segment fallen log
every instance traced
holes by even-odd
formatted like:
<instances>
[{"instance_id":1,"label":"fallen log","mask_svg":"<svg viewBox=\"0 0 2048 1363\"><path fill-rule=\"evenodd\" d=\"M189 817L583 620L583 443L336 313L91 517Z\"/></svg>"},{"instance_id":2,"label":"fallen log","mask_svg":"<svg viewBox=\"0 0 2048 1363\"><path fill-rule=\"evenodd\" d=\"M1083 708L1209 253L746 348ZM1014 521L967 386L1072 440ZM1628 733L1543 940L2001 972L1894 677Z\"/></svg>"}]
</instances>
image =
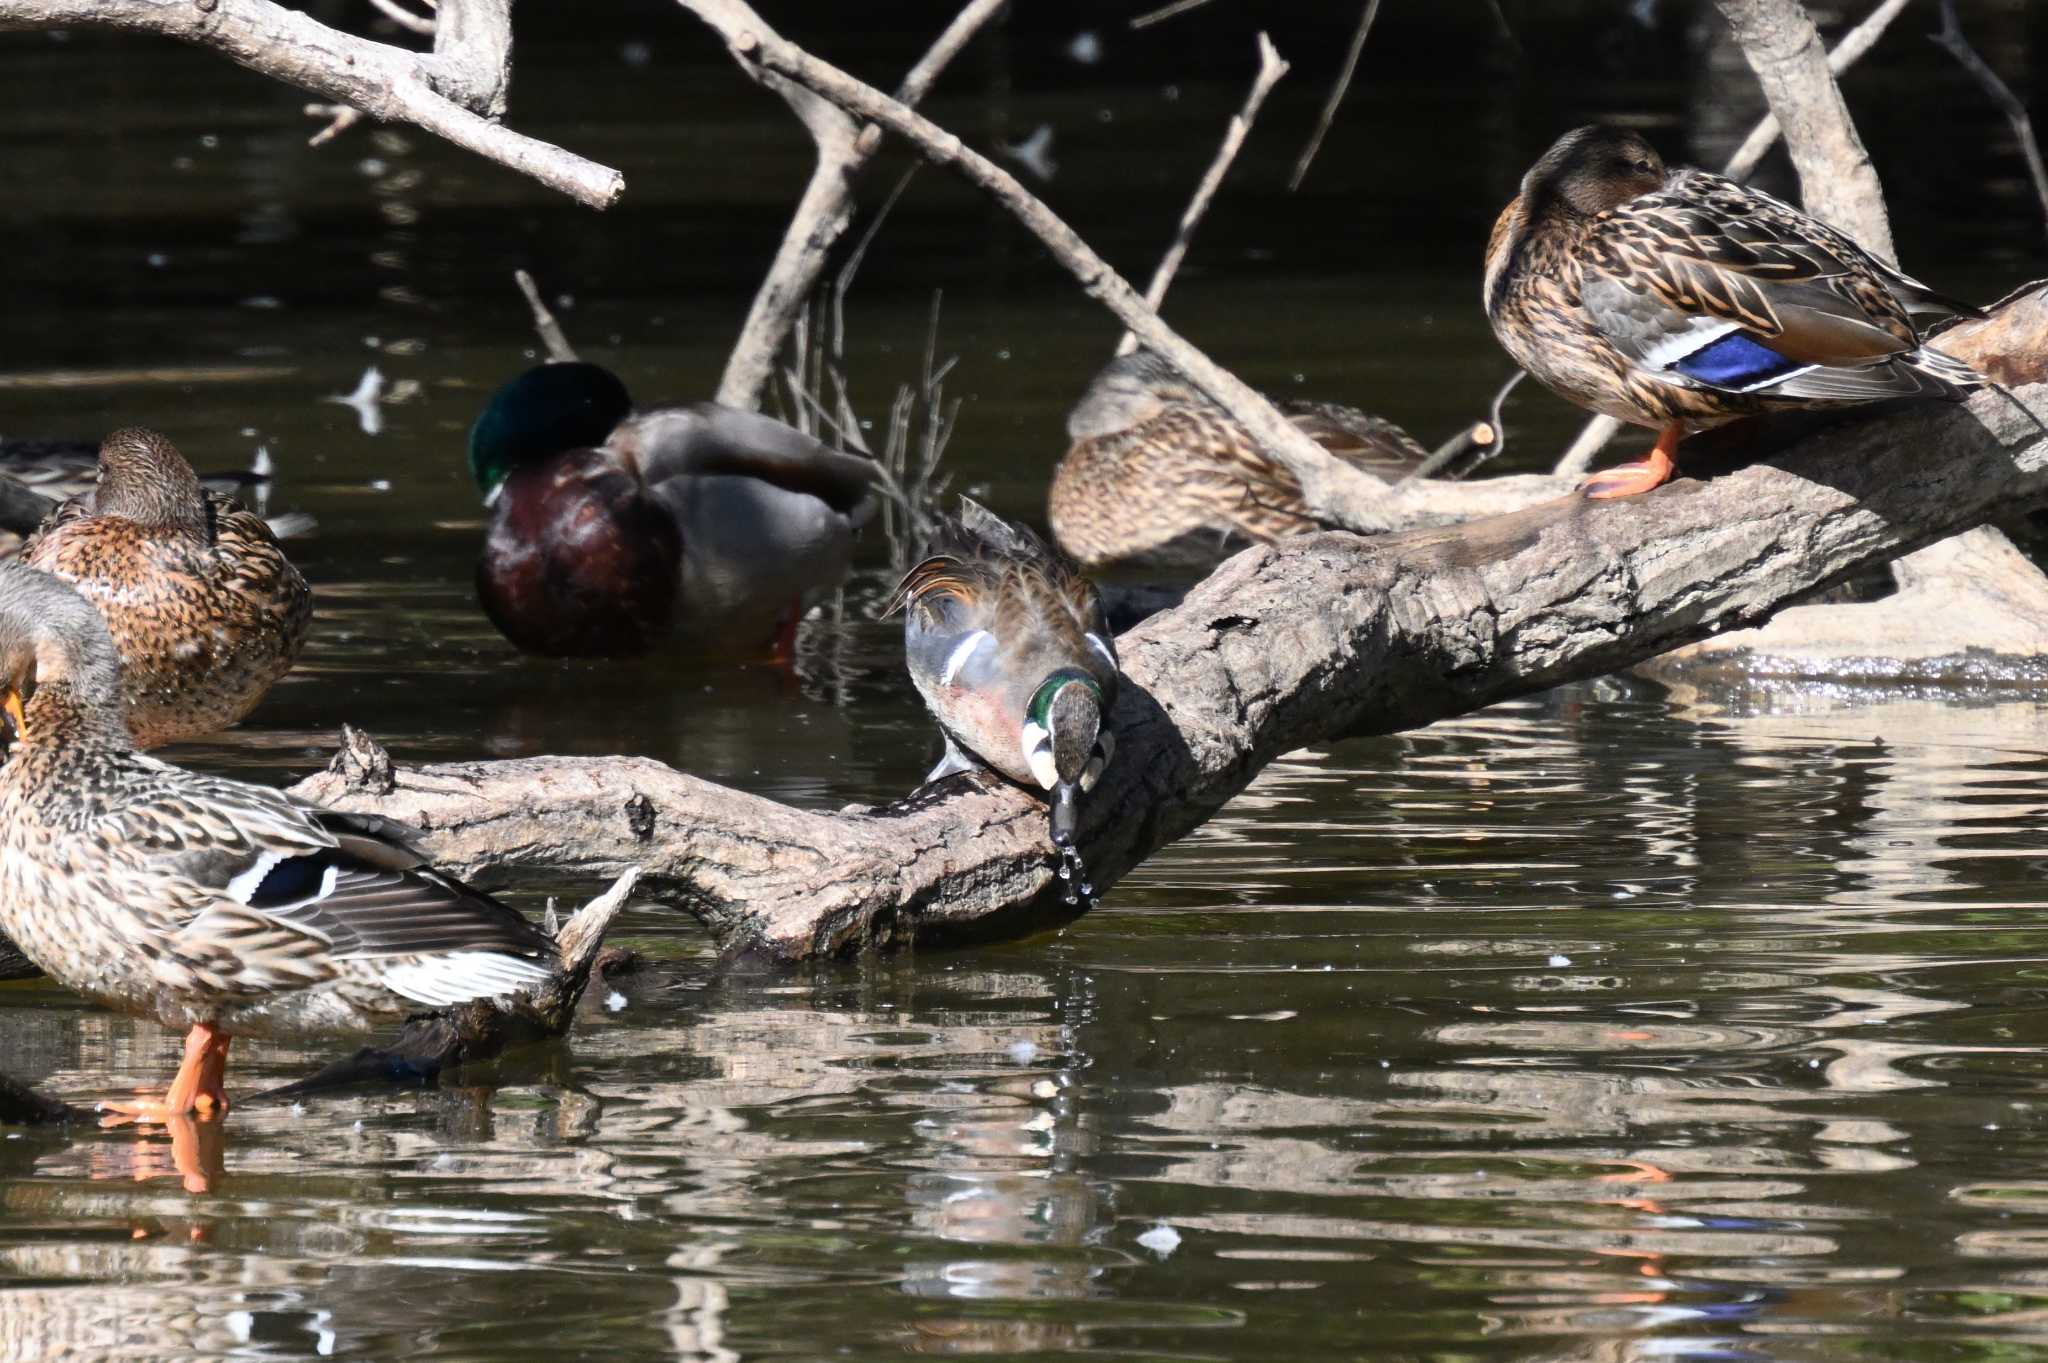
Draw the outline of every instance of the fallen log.
<instances>
[{"instance_id":1,"label":"fallen log","mask_svg":"<svg viewBox=\"0 0 2048 1363\"><path fill-rule=\"evenodd\" d=\"M1277 756L1309 743L1409 729L1508 698L1622 668L1689 641L1746 625L1853 573L2048 497L2048 386L1979 393L1969 404L1866 409L1844 417L1753 421L1701 438L1687 468L1704 472L1717 457L1759 461L1717 478L1683 480L1646 497L1602 503L1571 496L1455 527L1368 538L1332 532L1251 548L1118 641L1128 682L1113 713L1118 755L1082 812L1081 849L1097 890L1205 820ZM726 952L792 961L902 943L1033 930L1068 914L1040 801L997 780L961 776L888 806L811 813L691 777L646 758L538 758L425 766L358 789L333 772L299 783L295 795L340 808L376 812L421 828L437 861L488 883L536 866L601 875L638 863L647 889L695 912Z\"/></svg>"}]
</instances>

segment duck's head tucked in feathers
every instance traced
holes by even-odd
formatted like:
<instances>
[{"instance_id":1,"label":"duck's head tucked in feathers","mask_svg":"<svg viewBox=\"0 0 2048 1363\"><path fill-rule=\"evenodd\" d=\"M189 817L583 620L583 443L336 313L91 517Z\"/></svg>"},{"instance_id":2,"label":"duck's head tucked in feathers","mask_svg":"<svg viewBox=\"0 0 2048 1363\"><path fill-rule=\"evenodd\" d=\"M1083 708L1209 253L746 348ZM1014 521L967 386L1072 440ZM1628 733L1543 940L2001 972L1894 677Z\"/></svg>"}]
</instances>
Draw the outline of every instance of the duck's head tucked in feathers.
<instances>
[{"instance_id":1,"label":"duck's head tucked in feathers","mask_svg":"<svg viewBox=\"0 0 2048 1363\"><path fill-rule=\"evenodd\" d=\"M83 732L125 751L129 745L117 652L101 612L76 591L47 573L0 563L0 699L18 742L33 745L64 735L45 732L53 728Z\"/></svg>"},{"instance_id":2,"label":"duck's head tucked in feathers","mask_svg":"<svg viewBox=\"0 0 2048 1363\"><path fill-rule=\"evenodd\" d=\"M137 427L118 430L104 439L99 454L99 479L89 495L93 514L118 516L150 529L207 533L209 522L207 494L191 465L166 437L152 430Z\"/></svg>"},{"instance_id":3,"label":"duck's head tucked in feathers","mask_svg":"<svg viewBox=\"0 0 2048 1363\"><path fill-rule=\"evenodd\" d=\"M1520 197L1529 212L1560 211L1591 217L1663 187L1667 171L1657 151L1642 136L1629 130L1587 125L1565 134L1524 174Z\"/></svg>"},{"instance_id":4,"label":"duck's head tucked in feathers","mask_svg":"<svg viewBox=\"0 0 2048 1363\"><path fill-rule=\"evenodd\" d=\"M468 455L471 472L488 503L494 500L506 478L515 470L541 463L565 451L602 445L616 426L630 414L633 405L623 382L601 365L573 362L537 366L502 386L493 395L470 431Z\"/></svg>"}]
</instances>

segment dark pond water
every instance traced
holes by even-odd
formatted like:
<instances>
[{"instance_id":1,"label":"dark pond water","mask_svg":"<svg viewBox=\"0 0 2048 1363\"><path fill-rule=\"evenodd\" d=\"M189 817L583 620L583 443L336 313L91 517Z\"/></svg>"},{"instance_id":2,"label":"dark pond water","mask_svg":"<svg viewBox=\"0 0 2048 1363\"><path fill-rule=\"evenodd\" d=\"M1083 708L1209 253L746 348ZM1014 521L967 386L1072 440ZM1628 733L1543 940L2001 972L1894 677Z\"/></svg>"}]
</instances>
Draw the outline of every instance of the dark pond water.
<instances>
[{"instance_id":1,"label":"dark pond water","mask_svg":"<svg viewBox=\"0 0 2048 1363\"><path fill-rule=\"evenodd\" d=\"M570 1041L465 1072L447 1086L237 1108L210 1196L182 1192L162 1134L0 1131L0 1358L738 1359L1085 1353L1114 1358L2032 1358L2048 1350L2048 847L2041 835L2048 718L2038 703L1789 695L1758 705L1610 679L1391 738L1296 754L1057 936L767 978L722 976L694 923L654 903L635 907L618 936L650 965L593 998ZM364 130L310 152L297 98L204 57L153 45L6 36L0 431L60 435L151 423L210 466L269 449L284 472L277 504L318 514L320 535L295 547L321 607L306 661L246 726L175 758L278 783L317 767L342 720L363 724L407 760L555 752L645 752L709 777L812 807L898 794L919 779L929 743L889 630L868 622L882 548L799 674L539 663L515 657L475 611L468 582L480 517L459 454L477 399L533 349L510 269L536 269L580 345L652 396L708 393L804 163L779 107L735 78L691 21L657 3L599 18L530 4L513 122L626 169L629 204L597 219L410 132ZM1353 20L1348 8L1215 4L1133 39L1094 5L1042 5L964 60L934 112L978 139L1056 128L1050 199L1122 264L1147 268L1248 69L1251 9L1303 68L1274 103L1171 305L1187 331L1266 387L1360 401L1434 439L1472 417L1506 372L1475 307L1478 244L1517 173L1559 128L1598 114L1641 119L1675 159L1719 160L1754 100L1682 4L1502 5L1519 57L1484 5L1388 6L1354 96L1301 197L1280 186ZM849 299L854 394L875 418L916 365L935 283L963 412L948 467L1007 511L1036 515L1065 409L1115 337L1020 237L963 190L928 171L907 195ZM1892 192L1907 266L1985 298L2040 272L2042 234L2003 128L1917 38L1913 16L1848 87ZM36 984L0 988L0 1066L81 1103L164 1077L175 1040ZM850 34L837 5L794 16L804 37L885 78L943 16L907 5ZM2024 95L2044 21L2028 6L1976 4L1965 15ZM284 1084L352 1045L237 1047L237 1093ZM1577 422L1563 405L1531 395L1512 407L1518 455L1536 465ZM373 364L396 386L375 436L335 402ZM1082 30L1099 33L1100 63L1068 55ZM523 904L594 886L532 883Z\"/></svg>"}]
</instances>

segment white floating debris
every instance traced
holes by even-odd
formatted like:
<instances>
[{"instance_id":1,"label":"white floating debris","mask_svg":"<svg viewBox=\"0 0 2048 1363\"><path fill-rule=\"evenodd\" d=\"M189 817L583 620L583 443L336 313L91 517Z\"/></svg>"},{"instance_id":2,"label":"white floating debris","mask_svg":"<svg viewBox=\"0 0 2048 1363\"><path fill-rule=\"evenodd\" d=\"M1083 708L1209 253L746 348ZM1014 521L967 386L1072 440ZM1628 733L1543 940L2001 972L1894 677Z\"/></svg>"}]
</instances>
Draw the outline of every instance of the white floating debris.
<instances>
[{"instance_id":1,"label":"white floating debris","mask_svg":"<svg viewBox=\"0 0 2048 1363\"><path fill-rule=\"evenodd\" d=\"M1550 968L1563 968L1572 965L1572 959L1567 955L1560 953L1549 955L1547 963Z\"/></svg>"},{"instance_id":2,"label":"white floating debris","mask_svg":"<svg viewBox=\"0 0 2048 1363\"><path fill-rule=\"evenodd\" d=\"M362 432L373 437L381 432L383 423L379 402L386 381L378 368L373 365L365 370L354 390L346 395L329 395L321 400L347 406L356 412Z\"/></svg>"},{"instance_id":3,"label":"white floating debris","mask_svg":"<svg viewBox=\"0 0 2048 1363\"><path fill-rule=\"evenodd\" d=\"M1007 1053L1015 1064L1024 1065L1031 1063L1039 1054L1039 1049L1036 1044L1028 1040L1020 1040L1007 1046Z\"/></svg>"},{"instance_id":4,"label":"white floating debris","mask_svg":"<svg viewBox=\"0 0 2048 1363\"><path fill-rule=\"evenodd\" d=\"M621 49L621 60L630 67L637 68L645 67L651 61L652 53L651 45L643 41L634 40L624 44Z\"/></svg>"},{"instance_id":5,"label":"white floating debris","mask_svg":"<svg viewBox=\"0 0 2048 1363\"><path fill-rule=\"evenodd\" d=\"M1180 1246L1183 1237L1172 1227L1163 1221L1137 1237L1137 1243L1162 1259L1170 1257Z\"/></svg>"},{"instance_id":6,"label":"white floating debris","mask_svg":"<svg viewBox=\"0 0 2048 1363\"><path fill-rule=\"evenodd\" d=\"M1074 35L1067 46L1066 53L1070 60L1082 65L1095 65L1102 59L1103 46L1099 35L1093 30L1084 30Z\"/></svg>"},{"instance_id":7,"label":"white floating debris","mask_svg":"<svg viewBox=\"0 0 2048 1363\"><path fill-rule=\"evenodd\" d=\"M627 1007L628 1000L622 993L616 990L612 990L607 993L604 1001L604 1005L607 1011L615 1013L622 1011Z\"/></svg>"},{"instance_id":8,"label":"white floating debris","mask_svg":"<svg viewBox=\"0 0 2048 1363\"><path fill-rule=\"evenodd\" d=\"M394 485L390 479L372 479L367 485L372 491L381 492L389 492Z\"/></svg>"},{"instance_id":9,"label":"white floating debris","mask_svg":"<svg viewBox=\"0 0 2048 1363\"><path fill-rule=\"evenodd\" d=\"M1057 164L1051 154L1054 135L1052 125L1042 122L1022 143L1002 144L1001 150L1039 180L1050 181L1057 172Z\"/></svg>"},{"instance_id":10,"label":"white floating debris","mask_svg":"<svg viewBox=\"0 0 2048 1363\"><path fill-rule=\"evenodd\" d=\"M1282 1009L1261 1013L1228 1015L1228 1020L1272 1022L1289 1020L1298 1016L1297 1010Z\"/></svg>"}]
</instances>

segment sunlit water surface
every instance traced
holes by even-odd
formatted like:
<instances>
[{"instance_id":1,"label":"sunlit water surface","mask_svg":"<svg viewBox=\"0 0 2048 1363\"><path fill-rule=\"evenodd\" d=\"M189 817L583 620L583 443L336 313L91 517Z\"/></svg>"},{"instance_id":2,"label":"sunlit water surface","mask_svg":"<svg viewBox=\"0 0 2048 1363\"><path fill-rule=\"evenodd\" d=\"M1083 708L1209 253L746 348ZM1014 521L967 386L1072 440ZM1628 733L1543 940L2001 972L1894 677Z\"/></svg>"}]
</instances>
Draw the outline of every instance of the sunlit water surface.
<instances>
[{"instance_id":1,"label":"sunlit water surface","mask_svg":"<svg viewBox=\"0 0 2048 1363\"><path fill-rule=\"evenodd\" d=\"M1012 944L824 967L797 977L722 974L695 923L655 903L634 906L617 935L645 964L591 993L573 1037L419 1091L375 1089L233 1112L210 1195L182 1191L163 1134L89 1130L0 1132L0 1358L749 1359L1082 1352L1117 1358L2024 1358L2048 1349L2048 949L2041 826L2048 717L2032 699L1745 706L1604 680L1397 737L1296 754L1064 931ZM410 133L366 132L308 153L295 98L189 53L9 37L0 70L31 111L7 135L24 190L0 208L14 269L0 430L56 434L158 424L206 466L276 455L280 506L316 512L322 531L293 547L320 601L306 661L247 725L176 759L279 783L320 766L342 720L364 725L404 760L627 751L812 808L887 797L914 786L931 753L890 629L867 620L887 570L876 545L836 627L813 625L797 673L521 661L477 615L467 580L481 520L458 457L477 400L533 347L507 272L535 267L580 343L655 395L706 393L803 163L778 111L674 18L529 54L514 121L626 167L639 198L597 221ZM1477 240L1520 166L1568 120L1633 111L1680 154L1679 121L1720 107L1700 89L1627 83L1648 37L1620 26L1590 95L1567 68L1452 87L1375 66L1304 201L1277 193L1279 150L1238 186L1175 300L1176 320L1264 384L1376 405L1433 439L1471 418L1506 371L1474 307ZM1114 334L972 198L927 173L851 297L849 364L871 416L917 367L934 273L949 284L939 335L965 406L948 467L1007 511L1035 515L1064 409ZM1065 166L1047 193L1125 262L1148 260L1238 92L1234 77L1170 87L1151 73L1128 84L990 93L1008 137L1054 120ZM33 983L0 988L0 1066L79 1104L164 1079L175 1039ZM2039 241L2023 187L2004 178L1970 215L1901 217L1911 266L1985 296L2024 276ZM237 1046L238 1096L297 1079L354 1043ZM371 363L402 385L374 437L337 403ZM1910 51L1857 90L1895 148ZM1523 450L1551 448L1574 418L1535 396L1513 408ZM1276 100L1277 146L1306 128L1326 69ZM1442 148L1374 134L1401 119L1458 119ZM1921 205L1952 163L1923 156L1894 194ZM1133 180L1107 127L1168 152ZM939 109L972 128L992 62ZM1018 62L1058 52L1028 30L1007 40ZM518 903L596 888L533 882Z\"/></svg>"}]
</instances>

